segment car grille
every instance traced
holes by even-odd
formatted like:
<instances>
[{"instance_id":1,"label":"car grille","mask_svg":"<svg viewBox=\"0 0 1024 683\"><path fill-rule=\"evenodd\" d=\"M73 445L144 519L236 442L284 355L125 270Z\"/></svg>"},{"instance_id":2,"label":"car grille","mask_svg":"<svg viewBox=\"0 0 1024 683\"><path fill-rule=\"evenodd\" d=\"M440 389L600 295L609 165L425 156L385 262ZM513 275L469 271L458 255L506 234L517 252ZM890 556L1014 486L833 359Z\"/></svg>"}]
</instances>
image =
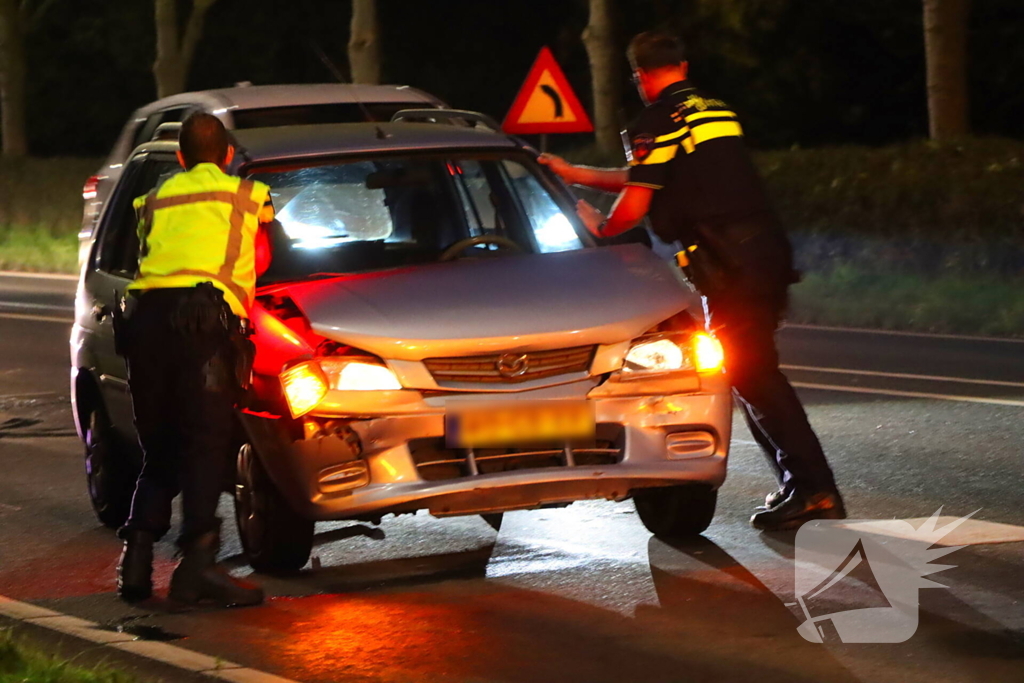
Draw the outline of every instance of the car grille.
<instances>
[{"instance_id":1,"label":"car grille","mask_svg":"<svg viewBox=\"0 0 1024 683\"><path fill-rule=\"evenodd\" d=\"M614 465L621 462L624 451L624 430L620 424L602 424L597 426L597 438L588 443L566 444L547 444L529 448L447 449L444 438L415 439L409 442L410 451L420 477L427 481L438 481L520 470Z\"/></svg>"},{"instance_id":2,"label":"car grille","mask_svg":"<svg viewBox=\"0 0 1024 683\"><path fill-rule=\"evenodd\" d=\"M521 354L513 353L451 358L434 358L424 360L424 364L437 383L476 383L503 384L519 383L572 373L586 372L590 367L596 347L591 345L564 349L532 352Z\"/></svg>"}]
</instances>

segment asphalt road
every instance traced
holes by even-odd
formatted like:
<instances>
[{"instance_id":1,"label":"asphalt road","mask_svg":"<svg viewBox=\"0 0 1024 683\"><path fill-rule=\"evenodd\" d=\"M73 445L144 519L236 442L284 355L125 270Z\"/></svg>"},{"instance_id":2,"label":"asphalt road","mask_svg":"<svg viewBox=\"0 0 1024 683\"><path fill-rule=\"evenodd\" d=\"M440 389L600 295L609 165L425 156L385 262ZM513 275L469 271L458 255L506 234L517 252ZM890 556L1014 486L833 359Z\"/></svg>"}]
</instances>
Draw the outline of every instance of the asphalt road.
<instances>
[{"instance_id":1,"label":"asphalt road","mask_svg":"<svg viewBox=\"0 0 1024 683\"><path fill-rule=\"evenodd\" d=\"M1024 542L980 542L1021 533L1024 525L1024 343L899 335L790 327L780 334L783 358L838 475L852 518L916 520L936 512L956 517L976 511L974 531L958 537L966 546L939 562L954 567L931 577L949 587L921 589L919 628L907 642L888 644L810 643L795 630L804 619L794 591L794 534L758 534L746 524L751 510L771 487L770 476L741 421L737 421L728 481L721 492L718 515L702 542L677 547L650 538L629 503L586 502L562 509L508 514L498 534L476 517L440 520L424 515L387 520L378 528L342 523L320 525L312 564L288 578L253 576L273 597L261 608L177 614L126 607L114 595L114 574L120 543L94 520L85 494L80 447L71 424L67 401L67 343L74 282L0 277L0 595L122 629L298 681L567 681L1024 681ZM851 580L829 595L830 612L873 606L878 594L869 583ZM230 524L224 556L238 574L248 575ZM159 545L156 580L165 583L174 564L170 543ZM192 680L155 666L142 672L163 680ZM230 502L224 498L221 515L231 519Z\"/></svg>"}]
</instances>

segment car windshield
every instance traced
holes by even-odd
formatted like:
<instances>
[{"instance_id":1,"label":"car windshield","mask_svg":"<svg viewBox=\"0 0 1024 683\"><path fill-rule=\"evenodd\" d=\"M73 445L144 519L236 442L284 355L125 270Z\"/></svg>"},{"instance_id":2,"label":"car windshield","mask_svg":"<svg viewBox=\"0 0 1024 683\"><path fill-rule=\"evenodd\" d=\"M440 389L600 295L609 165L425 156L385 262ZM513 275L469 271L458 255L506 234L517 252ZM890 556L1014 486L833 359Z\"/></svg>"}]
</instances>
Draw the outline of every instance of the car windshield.
<instances>
[{"instance_id":1,"label":"car windshield","mask_svg":"<svg viewBox=\"0 0 1024 683\"><path fill-rule=\"evenodd\" d=\"M550 185L527 155L488 155L384 157L323 164L257 169L248 177L269 184L277 216L270 229L273 252L272 265L260 282L299 279L321 273L354 273L436 262L454 245L471 238L479 238L480 243L466 245L463 251L448 257L488 257L518 252L549 253L583 248L575 218L568 213L572 205L557 201Z\"/></svg>"}]
</instances>

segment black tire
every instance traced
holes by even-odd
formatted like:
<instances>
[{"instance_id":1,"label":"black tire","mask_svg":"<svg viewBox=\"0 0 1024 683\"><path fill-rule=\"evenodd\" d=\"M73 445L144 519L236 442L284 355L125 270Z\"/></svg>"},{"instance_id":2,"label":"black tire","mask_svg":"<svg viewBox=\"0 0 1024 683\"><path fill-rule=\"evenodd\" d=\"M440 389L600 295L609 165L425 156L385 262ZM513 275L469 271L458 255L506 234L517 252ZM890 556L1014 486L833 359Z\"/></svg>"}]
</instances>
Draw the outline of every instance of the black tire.
<instances>
[{"instance_id":1,"label":"black tire","mask_svg":"<svg viewBox=\"0 0 1024 683\"><path fill-rule=\"evenodd\" d=\"M309 559L312 548L315 523L303 517L294 511L270 479L251 445L246 443L240 448L237 458L237 479L234 495L236 521L242 545L254 570L267 573L293 572L302 568Z\"/></svg>"},{"instance_id":2,"label":"black tire","mask_svg":"<svg viewBox=\"0 0 1024 683\"><path fill-rule=\"evenodd\" d=\"M483 520L496 532L499 532L502 526L504 513L489 513L480 515Z\"/></svg>"},{"instance_id":3,"label":"black tire","mask_svg":"<svg viewBox=\"0 0 1024 683\"><path fill-rule=\"evenodd\" d=\"M97 405L90 413L85 431L85 467L88 491L95 514L101 523L107 527L116 529L123 525L128 518L139 472L138 468L127 455L101 406Z\"/></svg>"},{"instance_id":4,"label":"black tire","mask_svg":"<svg viewBox=\"0 0 1024 683\"><path fill-rule=\"evenodd\" d=\"M634 502L638 515L646 528L657 537L666 540L681 540L698 536L708 528L714 516L717 500L717 491L706 485L696 484L686 484L675 486L641 489L634 493Z\"/></svg>"}]
</instances>

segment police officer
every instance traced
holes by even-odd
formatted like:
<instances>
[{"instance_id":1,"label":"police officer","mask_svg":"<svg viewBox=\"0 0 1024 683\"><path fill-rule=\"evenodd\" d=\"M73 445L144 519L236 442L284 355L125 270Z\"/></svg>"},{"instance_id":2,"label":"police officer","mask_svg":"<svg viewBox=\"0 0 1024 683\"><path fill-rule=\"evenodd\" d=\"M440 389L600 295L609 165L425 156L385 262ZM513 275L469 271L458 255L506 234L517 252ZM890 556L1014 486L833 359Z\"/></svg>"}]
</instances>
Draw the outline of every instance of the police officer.
<instances>
[{"instance_id":1,"label":"police officer","mask_svg":"<svg viewBox=\"0 0 1024 683\"><path fill-rule=\"evenodd\" d=\"M734 391L753 435L765 453L780 484L750 521L762 530L793 529L809 519L844 519L846 511L821 447L794 390L779 369L774 333L785 311L788 286L795 282L791 246L766 196L761 181L743 144L741 123L727 104L702 92L687 78L688 66L680 40L658 31L636 35L628 49L639 94L648 106L628 132L628 169L616 170L574 166L551 154L540 159L567 182L620 193L608 219L582 200L576 210L590 231L602 239L624 233L649 214L652 227L662 240L688 246L679 258L692 282L705 297L711 325L723 343Z\"/></svg>"},{"instance_id":2,"label":"police officer","mask_svg":"<svg viewBox=\"0 0 1024 683\"><path fill-rule=\"evenodd\" d=\"M251 605L263 602L262 590L234 579L214 563L220 546L216 508L227 474L240 384L248 375L247 359L252 347L242 334L253 298L256 275L256 243L260 222L273 220L268 186L225 174L235 154L223 125L215 116L197 112L184 121L180 132L178 159L184 171L170 177L155 190L134 201L139 218L140 260L139 277L130 285L123 318L118 321L118 338L127 359L135 422L145 457L128 520L119 533L126 542L118 569L119 596L131 602L147 599L152 593L153 543L170 529L172 499L181 492L183 520L178 543L183 556L172 576L169 597L186 605L206 601L226 605Z\"/></svg>"}]
</instances>

